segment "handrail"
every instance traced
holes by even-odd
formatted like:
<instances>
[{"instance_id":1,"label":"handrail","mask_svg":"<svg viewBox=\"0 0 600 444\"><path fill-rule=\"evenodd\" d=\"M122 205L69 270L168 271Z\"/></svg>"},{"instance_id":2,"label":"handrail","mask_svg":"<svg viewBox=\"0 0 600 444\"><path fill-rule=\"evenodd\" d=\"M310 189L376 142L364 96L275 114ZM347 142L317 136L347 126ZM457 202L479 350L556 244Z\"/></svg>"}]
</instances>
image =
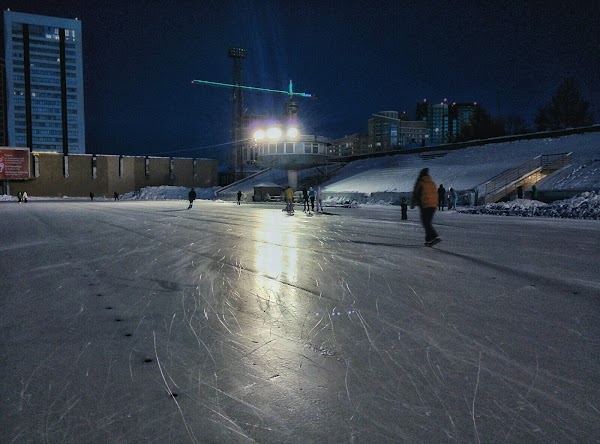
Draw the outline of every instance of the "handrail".
<instances>
[{"instance_id":1,"label":"handrail","mask_svg":"<svg viewBox=\"0 0 600 444\"><path fill-rule=\"evenodd\" d=\"M269 167L252 174L232 183L222 187L222 188L216 191L215 194L221 193L231 188L238 188L240 184L255 178L265 173L270 170L272 169Z\"/></svg>"},{"instance_id":2,"label":"handrail","mask_svg":"<svg viewBox=\"0 0 600 444\"><path fill-rule=\"evenodd\" d=\"M484 192L482 197L483 203L494 202L512 192L520 186L529 185L541 179L533 180L526 180L543 171L554 171L572 163L570 151L569 153L549 154L540 155L512 169L506 171L481 184L477 188Z\"/></svg>"}]
</instances>

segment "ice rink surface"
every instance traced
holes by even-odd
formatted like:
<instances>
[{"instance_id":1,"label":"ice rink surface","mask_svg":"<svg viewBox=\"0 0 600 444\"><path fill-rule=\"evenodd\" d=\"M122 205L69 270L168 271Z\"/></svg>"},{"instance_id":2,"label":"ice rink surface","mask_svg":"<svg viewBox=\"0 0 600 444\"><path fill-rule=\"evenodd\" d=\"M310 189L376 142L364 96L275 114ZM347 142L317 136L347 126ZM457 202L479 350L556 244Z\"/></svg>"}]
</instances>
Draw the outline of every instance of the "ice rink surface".
<instances>
[{"instance_id":1,"label":"ice rink surface","mask_svg":"<svg viewBox=\"0 0 600 444\"><path fill-rule=\"evenodd\" d=\"M276 206L199 201L189 211L184 201L146 202L40 202L0 204L0 301L1 363L0 442L175 443L532 442L596 442L600 436L600 225L599 221L505 217L437 212L433 223L444 241L433 248L425 247L417 210L409 210L409 221L401 222L399 207L326 208L329 214L287 216Z\"/></svg>"}]
</instances>

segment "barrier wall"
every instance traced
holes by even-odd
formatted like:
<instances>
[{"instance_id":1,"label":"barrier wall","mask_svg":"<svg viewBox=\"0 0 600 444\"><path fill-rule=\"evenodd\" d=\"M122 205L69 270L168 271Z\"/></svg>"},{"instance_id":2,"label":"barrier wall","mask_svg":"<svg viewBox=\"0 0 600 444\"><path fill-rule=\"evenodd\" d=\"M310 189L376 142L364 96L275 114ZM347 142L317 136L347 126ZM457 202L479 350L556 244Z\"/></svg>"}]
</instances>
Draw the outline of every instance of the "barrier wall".
<instances>
[{"instance_id":1,"label":"barrier wall","mask_svg":"<svg viewBox=\"0 0 600 444\"><path fill-rule=\"evenodd\" d=\"M58 153L34 153L32 154L31 180L8 181L9 194L15 195L19 192L25 191L31 196L52 197L73 196L86 197L92 192L96 196L112 197L114 192L121 194L138 190L148 186L161 186L165 185L204 188L217 186L218 176L217 160L209 159L147 157L76 154L69 155L65 164L65 156Z\"/></svg>"}]
</instances>

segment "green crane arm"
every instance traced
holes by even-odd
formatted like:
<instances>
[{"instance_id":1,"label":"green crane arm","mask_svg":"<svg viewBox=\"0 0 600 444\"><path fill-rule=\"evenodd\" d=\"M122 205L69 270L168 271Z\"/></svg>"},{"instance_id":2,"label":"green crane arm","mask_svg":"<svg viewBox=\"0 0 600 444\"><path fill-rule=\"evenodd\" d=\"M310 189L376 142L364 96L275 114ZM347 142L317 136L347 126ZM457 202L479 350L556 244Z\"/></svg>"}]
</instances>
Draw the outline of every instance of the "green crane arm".
<instances>
[{"instance_id":1,"label":"green crane arm","mask_svg":"<svg viewBox=\"0 0 600 444\"><path fill-rule=\"evenodd\" d=\"M294 92L292 83L291 79L289 83L289 88L287 91L283 90L279 90L264 88L224 83L201 80L192 80L192 84L204 84L214 86L237 88L256 91L278 93L285 94L290 96L313 97L313 94L306 93Z\"/></svg>"}]
</instances>

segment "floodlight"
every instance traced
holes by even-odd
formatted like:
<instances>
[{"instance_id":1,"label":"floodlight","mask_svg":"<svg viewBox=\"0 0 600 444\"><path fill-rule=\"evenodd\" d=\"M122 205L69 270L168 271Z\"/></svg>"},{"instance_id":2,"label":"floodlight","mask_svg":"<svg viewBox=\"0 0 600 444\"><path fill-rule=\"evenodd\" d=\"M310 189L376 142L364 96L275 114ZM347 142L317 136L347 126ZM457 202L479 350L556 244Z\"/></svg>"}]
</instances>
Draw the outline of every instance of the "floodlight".
<instances>
[{"instance_id":1,"label":"floodlight","mask_svg":"<svg viewBox=\"0 0 600 444\"><path fill-rule=\"evenodd\" d=\"M276 127L272 127L268 129L266 134L269 139L278 139L280 138L282 134L282 130L280 128Z\"/></svg>"},{"instance_id":2,"label":"floodlight","mask_svg":"<svg viewBox=\"0 0 600 444\"><path fill-rule=\"evenodd\" d=\"M254 132L254 139L258 141L264 139L266 135L265 131L261 129L259 129Z\"/></svg>"},{"instance_id":3,"label":"floodlight","mask_svg":"<svg viewBox=\"0 0 600 444\"><path fill-rule=\"evenodd\" d=\"M293 139L297 137L298 137L299 133L298 129L295 127L291 127L287 129L287 137Z\"/></svg>"}]
</instances>

